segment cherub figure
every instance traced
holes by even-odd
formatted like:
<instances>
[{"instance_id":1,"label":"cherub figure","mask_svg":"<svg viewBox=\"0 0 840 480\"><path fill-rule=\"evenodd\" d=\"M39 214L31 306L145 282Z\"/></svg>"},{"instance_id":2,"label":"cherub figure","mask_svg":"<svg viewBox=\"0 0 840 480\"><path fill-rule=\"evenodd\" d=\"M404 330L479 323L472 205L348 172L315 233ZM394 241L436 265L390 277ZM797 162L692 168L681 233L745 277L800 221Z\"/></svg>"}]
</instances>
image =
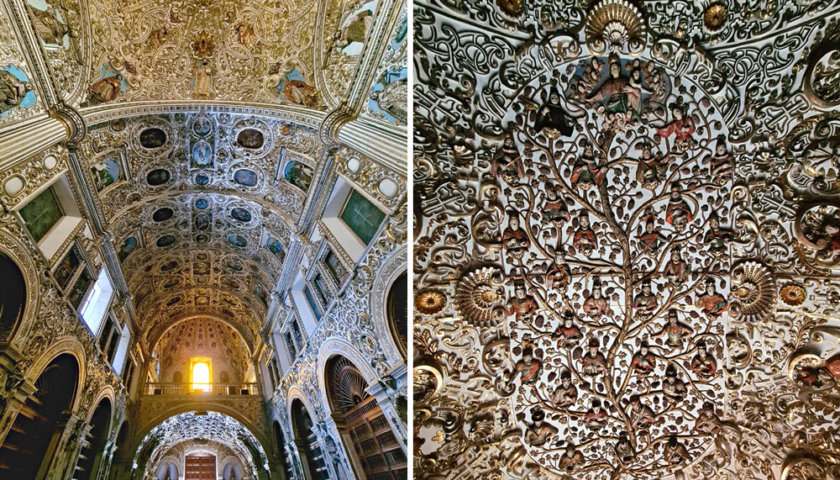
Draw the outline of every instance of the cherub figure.
<instances>
[{"instance_id":1,"label":"cherub figure","mask_svg":"<svg viewBox=\"0 0 840 480\"><path fill-rule=\"evenodd\" d=\"M607 360L603 353L598 350L600 345L598 338L594 337L589 339L588 350L583 356L581 360L583 374L589 376L594 376L607 373Z\"/></svg>"},{"instance_id":2,"label":"cherub figure","mask_svg":"<svg viewBox=\"0 0 840 480\"><path fill-rule=\"evenodd\" d=\"M834 214L828 215L824 218L821 225L822 229L822 237L817 239L815 243L820 250L824 252L836 253L840 253L840 221L835 210Z\"/></svg>"},{"instance_id":3,"label":"cherub figure","mask_svg":"<svg viewBox=\"0 0 840 480\"><path fill-rule=\"evenodd\" d=\"M640 395L636 394L630 396L630 398L626 413L633 427L642 430L647 430L655 421L655 413L650 407L642 403Z\"/></svg>"},{"instance_id":4,"label":"cherub figure","mask_svg":"<svg viewBox=\"0 0 840 480\"><path fill-rule=\"evenodd\" d=\"M590 141L586 138L581 138L578 144L582 149L582 152L575 162L573 167L572 174L570 179L572 186L586 189L594 185L602 185L606 174L606 168L604 164L604 160L601 156L596 154L594 147Z\"/></svg>"},{"instance_id":5,"label":"cherub figure","mask_svg":"<svg viewBox=\"0 0 840 480\"><path fill-rule=\"evenodd\" d=\"M607 411L602 407L600 399L596 398L592 400L591 408L584 414L584 423L591 429L596 430L606 426L608 419Z\"/></svg>"},{"instance_id":6,"label":"cherub figure","mask_svg":"<svg viewBox=\"0 0 840 480\"><path fill-rule=\"evenodd\" d=\"M672 403L676 403L682 400L687 393L686 383L677 376L677 370L675 365L672 363L666 367L665 378L663 381L663 393L666 400Z\"/></svg>"},{"instance_id":7,"label":"cherub figure","mask_svg":"<svg viewBox=\"0 0 840 480\"><path fill-rule=\"evenodd\" d=\"M534 129L536 133L544 133L549 139L555 139L561 136L571 136L574 131L574 119L571 118L561 104L561 95L554 86L549 93L548 101L541 107L537 110L537 114Z\"/></svg>"},{"instance_id":8,"label":"cherub figure","mask_svg":"<svg viewBox=\"0 0 840 480\"><path fill-rule=\"evenodd\" d=\"M643 374L647 374L651 372L655 369L655 355L650 350L647 339L643 339L637 352L633 354L630 367L638 370Z\"/></svg>"},{"instance_id":9,"label":"cherub figure","mask_svg":"<svg viewBox=\"0 0 840 480\"><path fill-rule=\"evenodd\" d=\"M523 385L527 385L535 383L539 378L542 366L542 362L534 356L533 348L531 346L527 346L523 349L522 358L516 362L515 368Z\"/></svg>"},{"instance_id":10,"label":"cherub figure","mask_svg":"<svg viewBox=\"0 0 840 480\"><path fill-rule=\"evenodd\" d=\"M643 320L650 318L658 307L658 302L656 296L653 292L651 283L649 279L645 279L642 283L642 291L633 298L633 306L636 311L636 315Z\"/></svg>"},{"instance_id":11,"label":"cherub figure","mask_svg":"<svg viewBox=\"0 0 840 480\"><path fill-rule=\"evenodd\" d=\"M682 189L678 184L674 183L671 190L668 204L666 210L666 221L674 227L679 232L683 230L688 223L692 221L694 217L688 204L682 197Z\"/></svg>"},{"instance_id":12,"label":"cherub figure","mask_svg":"<svg viewBox=\"0 0 840 480\"><path fill-rule=\"evenodd\" d=\"M681 250L678 244L670 251L670 260L665 264L664 272L670 286L675 287L686 282L687 278L687 266L681 256Z\"/></svg>"},{"instance_id":13,"label":"cherub figure","mask_svg":"<svg viewBox=\"0 0 840 480\"><path fill-rule=\"evenodd\" d=\"M578 216L578 227L573 237L573 245L575 248L586 256L590 256L597 247L598 243L597 237L590 224L590 220L588 214L585 210L581 210Z\"/></svg>"},{"instance_id":14,"label":"cherub figure","mask_svg":"<svg viewBox=\"0 0 840 480\"><path fill-rule=\"evenodd\" d=\"M701 409L695 422L694 430L702 434L709 435L715 435L720 430L721 422L715 411L714 403L706 401L703 405L702 409Z\"/></svg>"},{"instance_id":15,"label":"cherub figure","mask_svg":"<svg viewBox=\"0 0 840 480\"><path fill-rule=\"evenodd\" d=\"M532 446L541 446L545 444L550 440L558 433L558 429L545 421L545 412L540 409L534 409L531 414L532 423L528 425L525 436L525 441Z\"/></svg>"},{"instance_id":16,"label":"cherub figure","mask_svg":"<svg viewBox=\"0 0 840 480\"><path fill-rule=\"evenodd\" d=\"M580 328L575 323L574 314L571 310L566 310L563 315L563 320L554 333L561 338L563 346L570 346L582 338L582 334Z\"/></svg>"},{"instance_id":17,"label":"cherub figure","mask_svg":"<svg viewBox=\"0 0 840 480\"><path fill-rule=\"evenodd\" d=\"M583 307L584 313L594 318L598 318L608 312L608 305L607 301L603 296L601 282L600 278L596 277L593 282L593 286L592 293L584 300Z\"/></svg>"},{"instance_id":18,"label":"cherub figure","mask_svg":"<svg viewBox=\"0 0 840 480\"><path fill-rule=\"evenodd\" d=\"M491 173L493 177L498 178L511 185L516 185L520 183L521 179L525 178L525 170L518 150L516 146L512 135L506 136L501 147L494 153L491 169Z\"/></svg>"},{"instance_id":19,"label":"cherub figure","mask_svg":"<svg viewBox=\"0 0 840 480\"><path fill-rule=\"evenodd\" d=\"M574 405L578 397L578 393L577 389L571 381L572 376L570 370L564 369L560 375L560 384L552 391L550 398L556 408L561 409L566 409Z\"/></svg>"},{"instance_id":20,"label":"cherub figure","mask_svg":"<svg viewBox=\"0 0 840 480\"><path fill-rule=\"evenodd\" d=\"M716 291L715 286L715 279L712 277L708 277L705 282L706 289L704 293L698 297L698 304L706 315L710 317L719 317L728 307L728 302L725 297Z\"/></svg>"},{"instance_id":21,"label":"cherub figure","mask_svg":"<svg viewBox=\"0 0 840 480\"><path fill-rule=\"evenodd\" d=\"M684 337L692 333L691 327L679 320L677 309L673 308L669 310L666 325L655 335L666 335L666 344L672 347L678 348L682 348L682 342Z\"/></svg>"},{"instance_id":22,"label":"cherub figure","mask_svg":"<svg viewBox=\"0 0 840 480\"><path fill-rule=\"evenodd\" d=\"M690 366L693 372L699 376L704 377L712 377L717 370L717 364L715 359L708 353L706 345L704 341L700 339L697 343L698 354L692 359Z\"/></svg>"},{"instance_id":23,"label":"cherub figure","mask_svg":"<svg viewBox=\"0 0 840 480\"><path fill-rule=\"evenodd\" d=\"M521 264L522 258L531 246L530 238L524 229L521 228L519 214L516 210L511 209L507 211L509 216L508 227L503 231L502 240L502 244L507 256L511 259L511 263Z\"/></svg>"}]
</instances>

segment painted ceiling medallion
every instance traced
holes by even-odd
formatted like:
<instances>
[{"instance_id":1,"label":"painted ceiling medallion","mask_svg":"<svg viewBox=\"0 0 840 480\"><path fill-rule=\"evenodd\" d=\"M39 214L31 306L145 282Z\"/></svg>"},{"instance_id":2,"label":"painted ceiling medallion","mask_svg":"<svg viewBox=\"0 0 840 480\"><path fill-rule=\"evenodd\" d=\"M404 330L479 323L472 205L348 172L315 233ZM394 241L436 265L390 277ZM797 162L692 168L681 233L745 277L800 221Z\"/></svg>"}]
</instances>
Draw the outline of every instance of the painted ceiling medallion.
<instances>
[{"instance_id":1,"label":"painted ceiling medallion","mask_svg":"<svg viewBox=\"0 0 840 480\"><path fill-rule=\"evenodd\" d=\"M421 313L427 315L434 315L443 310L447 303L445 294L437 290L425 290L418 294L415 299L415 309Z\"/></svg>"},{"instance_id":2,"label":"painted ceiling medallion","mask_svg":"<svg viewBox=\"0 0 840 480\"><path fill-rule=\"evenodd\" d=\"M786 304L792 306L799 306L806 300L806 292L804 288L797 284L789 284L782 287L779 294L782 301Z\"/></svg>"},{"instance_id":3,"label":"painted ceiling medallion","mask_svg":"<svg viewBox=\"0 0 840 480\"><path fill-rule=\"evenodd\" d=\"M644 46L646 33L644 20L640 11L633 5L625 0L604 0L596 5L589 14L587 18L585 30L588 45L594 53L622 52L626 49L631 53L639 53Z\"/></svg>"},{"instance_id":4,"label":"painted ceiling medallion","mask_svg":"<svg viewBox=\"0 0 840 480\"><path fill-rule=\"evenodd\" d=\"M757 262L749 261L737 265L732 272L733 288L732 292L733 296L732 310L738 320L754 323L764 320L772 312L775 305L775 294L776 288L771 271L765 266Z\"/></svg>"},{"instance_id":5,"label":"painted ceiling medallion","mask_svg":"<svg viewBox=\"0 0 840 480\"><path fill-rule=\"evenodd\" d=\"M465 275L456 288L455 300L457 309L464 320L478 327L490 327L498 325L504 319L504 291L502 285L502 274L498 269L485 267Z\"/></svg>"},{"instance_id":6,"label":"painted ceiling medallion","mask_svg":"<svg viewBox=\"0 0 840 480\"><path fill-rule=\"evenodd\" d=\"M717 3L713 3L708 6L704 12L703 17L704 26L705 26L707 30L714 32L720 30L726 22L727 14L727 9L723 4Z\"/></svg>"}]
</instances>

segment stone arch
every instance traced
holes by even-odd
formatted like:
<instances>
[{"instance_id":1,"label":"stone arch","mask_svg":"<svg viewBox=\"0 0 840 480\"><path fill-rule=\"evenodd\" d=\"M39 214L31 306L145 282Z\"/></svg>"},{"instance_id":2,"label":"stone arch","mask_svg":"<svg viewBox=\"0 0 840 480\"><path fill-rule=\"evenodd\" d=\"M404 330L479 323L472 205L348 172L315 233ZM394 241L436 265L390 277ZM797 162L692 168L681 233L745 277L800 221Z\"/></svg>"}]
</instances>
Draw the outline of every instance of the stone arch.
<instances>
[{"instance_id":1,"label":"stone arch","mask_svg":"<svg viewBox=\"0 0 840 480\"><path fill-rule=\"evenodd\" d=\"M28 370L25 376L26 381L30 383L34 383L48 365L60 355L67 354L75 358L78 365L78 370L77 387L74 393L74 398L70 410L73 414L78 412L82 402L84 387L87 375L87 371L86 367L87 363L85 351L83 346L77 338L68 336L59 339L52 344L36 359Z\"/></svg>"},{"instance_id":2,"label":"stone arch","mask_svg":"<svg viewBox=\"0 0 840 480\"><path fill-rule=\"evenodd\" d=\"M304 479L309 480L317 480L329 477L323 457L315 429L315 422L319 417L313 414L313 410L298 391L288 396L289 419L290 417L293 437L292 439L296 446L301 462ZM313 433L316 438L314 447L312 447L312 439ZM319 462L318 457L322 458Z\"/></svg>"},{"instance_id":3,"label":"stone arch","mask_svg":"<svg viewBox=\"0 0 840 480\"><path fill-rule=\"evenodd\" d=\"M317 370L318 374L317 377L319 396L320 394L319 402L329 408L330 400L327 394L327 383L325 375L327 364L331 357L338 355L345 357L361 372L368 385L373 385L379 383L379 377L361 353L351 344L344 339L331 338L322 343L318 353Z\"/></svg>"},{"instance_id":4,"label":"stone arch","mask_svg":"<svg viewBox=\"0 0 840 480\"><path fill-rule=\"evenodd\" d=\"M388 303L389 293L395 281L403 274L407 274L407 246L404 245L390 254L384 261L375 277L370 295L370 304L371 318L377 338L389 365L393 368L397 366L406 364L405 355L398 344L398 340L394 338L388 314Z\"/></svg>"},{"instance_id":5,"label":"stone arch","mask_svg":"<svg viewBox=\"0 0 840 480\"><path fill-rule=\"evenodd\" d=\"M200 314L190 314L178 317L173 321L165 326L155 326L149 333L148 342L150 351L154 351L157 345L167 332L179 324L197 318L209 318L223 323L233 328L245 345L248 350L249 358L254 350L254 342L248 340L253 337L242 331L243 326L224 317L208 313L202 313Z\"/></svg>"},{"instance_id":6,"label":"stone arch","mask_svg":"<svg viewBox=\"0 0 840 480\"><path fill-rule=\"evenodd\" d=\"M12 264L20 271L23 279L23 295L22 310L10 331L5 332L0 329L0 344L6 343L20 350L24 344L24 340L28 332L37 318L38 302L40 295L40 283L38 273L40 269L35 263L34 258L29 249L17 238L3 231L0 231L0 255L7 257Z\"/></svg>"},{"instance_id":7,"label":"stone arch","mask_svg":"<svg viewBox=\"0 0 840 480\"><path fill-rule=\"evenodd\" d=\"M170 407L163 410L155 416L144 420L137 430L132 436L131 451L135 452L146 435L155 427L164 421L179 414L195 411L213 411L233 418L251 432L267 453L272 450L265 447L271 445L270 436L263 428L259 418L248 419L237 407L218 402L210 402L199 399L176 403ZM262 415L258 411L256 415Z\"/></svg>"},{"instance_id":8,"label":"stone arch","mask_svg":"<svg viewBox=\"0 0 840 480\"><path fill-rule=\"evenodd\" d=\"M73 477L88 480L97 478L105 467L107 460L105 456L106 448L115 410L113 401L106 395L96 402L91 414L87 421L90 427L88 444L82 447L79 457L76 461L76 469Z\"/></svg>"}]
</instances>

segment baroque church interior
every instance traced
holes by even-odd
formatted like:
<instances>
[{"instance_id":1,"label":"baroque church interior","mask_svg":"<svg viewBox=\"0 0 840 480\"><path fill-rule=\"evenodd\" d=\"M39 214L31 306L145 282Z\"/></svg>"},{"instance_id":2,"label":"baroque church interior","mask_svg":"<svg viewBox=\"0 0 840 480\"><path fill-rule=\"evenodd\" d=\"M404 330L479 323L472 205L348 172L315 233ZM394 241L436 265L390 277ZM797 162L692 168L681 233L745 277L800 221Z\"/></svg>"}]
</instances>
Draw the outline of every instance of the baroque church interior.
<instances>
[{"instance_id":1,"label":"baroque church interior","mask_svg":"<svg viewBox=\"0 0 840 480\"><path fill-rule=\"evenodd\" d=\"M406 479L408 474L407 391L408 276L407 271L407 60L408 6L401 0L174 0L0 0L0 453L0 479L84 480Z\"/></svg>"},{"instance_id":2,"label":"baroque church interior","mask_svg":"<svg viewBox=\"0 0 840 480\"><path fill-rule=\"evenodd\" d=\"M413 464L416 479L718 480L839 480L840 466L840 109L840 1L822 0L415 0L413 10L413 308Z\"/></svg>"}]
</instances>

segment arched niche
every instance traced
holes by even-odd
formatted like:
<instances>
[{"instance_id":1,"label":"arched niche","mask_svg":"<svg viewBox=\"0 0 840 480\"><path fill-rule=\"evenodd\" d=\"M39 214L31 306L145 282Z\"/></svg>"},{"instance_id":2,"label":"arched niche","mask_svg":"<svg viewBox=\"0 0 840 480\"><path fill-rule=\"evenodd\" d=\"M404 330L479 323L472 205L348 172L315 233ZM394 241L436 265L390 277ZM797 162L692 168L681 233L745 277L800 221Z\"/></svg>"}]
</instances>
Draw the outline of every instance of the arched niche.
<instances>
[{"instance_id":1,"label":"arched niche","mask_svg":"<svg viewBox=\"0 0 840 480\"><path fill-rule=\"evenodd\" d=\"M404 361L407 357L408 321L407 289L408 287L408 279L407 272L404 271L391 285L386 300L386 315L392 336L403 357Z\"/></svg>"},{"instance_id":2,"label":"arched niche","mask_svg":"<svg viewBox=\"0 0 840 480\"><path fill-rule=\"evenodd\" d=\"M0 276L3 280L3 287L0 291L0 343L5 343L12 337L23 317L26 301L26 286L23 274L17 264L9 257L0 251Z\"/></svg>"},{"instance_id":3,"label":"arched niche","mask_svg":"<svg viewBox=\"0 0 840 480\"><path fill-rule=\"evenodd\" d=\"M97 478L106 466L103 461L105 446L109 435L112 412L112 406L111 401L107 398L103 398L99 403L89 421L90 429L83 442L83 446L80 452L74 476L74 480L91 480Z\"/></svg>"},{"instance_id":4,"label":"arched niche","mask_svg":"<svg viewBox=\"0 0 840 480\"><path fill-rule=\"evenodd\" d=\"M281 465L280 466L285 475L286 479L290 480L294 478L293 461L291 451L291 445L287 444L279 422L275 420L272 425L276 444L278 449L277 456Z\"/></svg>"},{"instance_id":5,"label":"arched niche","mask_svg":"<svg viewBox=\"0 0 840 480\"><path fill-rule=\"evenodd\" d=\"M291 416L294 435L294 441L297 447L301 460L304 477L308 480L327 480L329 476L324 457L319 444L310 415L303 403L299 398L294 398L291 403Z\"/></svg>"},{"instance_id":6,"label":"arched niche","mask_svg":"<svg viewBox=\"0 0 840 480\"><path fill-rule=\"evenodd\" d=\"M334 355L327 362L324 373L330 410L337 427L347 454L356 472L356 477L399 480L407 477L407 459L400 443L391 426L374 397L367 392L369 385L362 373L350 360L340 355Z\"/></svg>"},{"instance_id":7,"label":"arched niche","mask_svg":"<svg viewBox=\"0 0 840 480\"><path fill-rule=\"evenodd\" d=\"M0 230L0 256L8 260L2 273L3 285L5 291L0 294L0 309L2 313L1 317L8 318L14 317L17 311L17 318L13 321L9 320L6 329L0 326L0 345L8 344L20 350L25 347L28 333L31 329L37 317L38 303L40 296L40 280L39 273L40 269L37 265L32 251L22 243L20 238ZM19 308L12 305L17 303L11 299L17 298L7 284L7 279L16 277L19 274L23 279L23 289L22 293L23 305Z\"/></svg>"},{"instance_id":8,"label":"arched niche","mask_svg":"<svg viewBox=\"0 0 840 480\"><path fill-rule=\"evenodd\" d=\"M405 276L407 281L407 247L403 246L393 252L384 260L382 265L376 273L370 295L371 319L381 348L391 368L406 364L406 347L392 326L392 316L396 311L392 312L392 300L396 301L398 296L397 291L400 287L398 281ZM406 302L406 295L402 295L402 299ZM407 313L406 312L405 322L407 326Z\"/></svg>"},{"instance_id":9,"label":"arched niche","mask_svg":"<svg viewBox=\"0 0 840 480\"><path fill-rule=\"evenodd\" d=\"M173 461L169 461L167 462L163 462L157 469L155 473L154 480L179 480L179 470L177 464Z\"/></svg>"},{"instance_id":10,"label":"arched niche","mask_svg":"<svg viewBox=\"0 0 840 480\"><path fill-rule=\"evenodd\" d=\"M223 460L222 475L223 480L243 480L243 470L241 466L236 462L225 460Z\"/></svg>"},{"instance_id":11,"label":"arched niche","mask_svg":"<svg viewBox=\"0 0 840 480\"><path fill-rule=\"evenodd\" d=\"M65 353L54 358L41 372L35 381L36 391L28 398L15 419L14 423L0 448L0 478L30 479L44 478L55 455L57 446L66 426L66 422L76 399L79 375L79 365L75 356Z\"/></svg>"}]
</instances>

